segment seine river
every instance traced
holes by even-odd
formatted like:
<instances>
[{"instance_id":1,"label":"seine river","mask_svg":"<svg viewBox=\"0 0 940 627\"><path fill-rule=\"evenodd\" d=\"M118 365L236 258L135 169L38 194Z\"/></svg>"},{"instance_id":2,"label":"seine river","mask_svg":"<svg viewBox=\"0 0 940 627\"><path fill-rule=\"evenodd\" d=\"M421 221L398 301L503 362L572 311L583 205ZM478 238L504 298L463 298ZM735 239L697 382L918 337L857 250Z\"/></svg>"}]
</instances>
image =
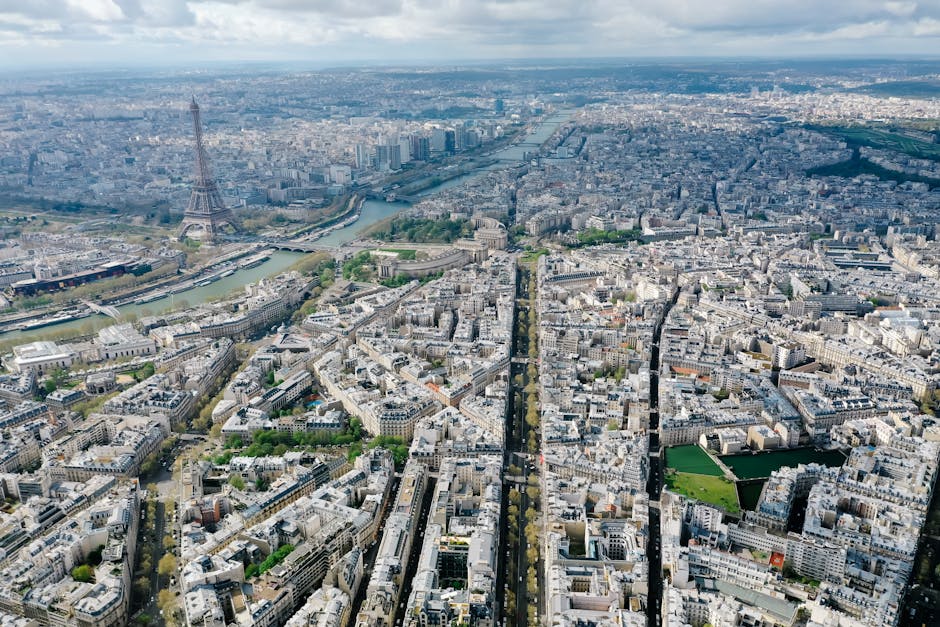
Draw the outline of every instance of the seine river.
<instances>
[{"instance_id":1,"label":"seine river","mask_svg":"<svg viewBox=\"0 0 940 627\"><path fill-rule=\"evenodd\" d=\"M302 257L301 253L277 251L264 263L253 268L238 271L231 275L205 286L192 288L177 294L142 304L128 304L117 308L123 315L142 316L159 314L186 305L196 305L212 299L224 296L262 278L280 273ZM489 155L489 159L496 159L497 163L449 180L423 191L420 196L428 196L469 181L489 170L498 169L523 160L526 153L538 148L552 135L558 127L569 119L572 112L564 111L548 117L522 142L507 147ZM366 200L363 205L359 220L316 241L326 246L338 246L354 240L364 229L409 207L409 203L401 202L390 203L377 200ZM111 318L97 314L88 317L26 331L11 331L0 333L0 341L5 343L11 340L26 342L45 339L69 330L81 335L115 323Z\"/></svg>"},{"instance_id":2,"label":"seine river","mask_svg":"<svg viewBox=\"0 0 940 627\"><path fill-rule=\"evenodd\" d=\"M526 152L531 152L539 147L565 122L571 117L572 111L564 111L545 118L534 131L527 136L523 142L512 145L495 152L486 158L498 160L494 164L454 178L424 190L419 196L429 196L464 183L490 170L499 169L511 164L523 161ZM375 223L392 216L408 208L411 204L404 202L389 203L379 200L366 200L363 205L359 219L355 222L318 239L317 243L333 247L347 243L357 238L363 230Z\"/></svg>"},{"instance_id":3,"label":"seine river","mask_svg":"<svg viewBox=\"0 0 940 627\"><path fill-rule=\"evenodd\" d=\"M131 315L140 316L160 314L187 304L194 305L226 295L235 290L243 288L246 284L256 282L262 278L278 274L302 257L302 253L275 251L265 262L255 267L238 271L231 275L202 287L195 287L188 290L143 304L127 304L117 308L123 316ZM48 338L53 334L58 335L64 331L73 331L77 334L99 329L116 323L113 319L98 313L87 317L26 331L10 331L0 334L0 341L5 342L15 339L25 342Z\"/></svg>"}]
</instances>

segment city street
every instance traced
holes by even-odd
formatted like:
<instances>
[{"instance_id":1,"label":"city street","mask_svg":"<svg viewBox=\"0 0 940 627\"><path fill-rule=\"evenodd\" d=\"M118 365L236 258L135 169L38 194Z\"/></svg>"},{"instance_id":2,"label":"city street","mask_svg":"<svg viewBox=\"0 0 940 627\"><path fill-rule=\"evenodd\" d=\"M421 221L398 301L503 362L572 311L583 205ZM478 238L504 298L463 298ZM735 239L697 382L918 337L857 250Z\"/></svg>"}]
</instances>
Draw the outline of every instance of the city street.
<instances>
[{"instance_id":1,"label":"city street","mask_svg":"<svg viewBox=\"0 0 940 627\"><path fill-rule=\"evenodd\" d=\"M518 546L512 547L505 543L506 549L500 556L512 560L515 565L515 577L508 584L512 587L516 601L514 620L516 627L525 627L528 623L528 611L529 603L526 577L529 566L526 553L527 543L525 536L525 512L531 504L525 490L529 474L530 462L526 447L528 430L524 417L526 410L525 398L523 391L528 383L528 335L520 333L518 322L520 311L528 312L530 308L524 288L523 279L526 273L517 269L517 304L513 330L510 373L510 402L506 425L506 440L504 468L514 465L522 469L522 475L511 477L505 472L504 492L508 495L510 489L515 488L521 495L517 520ZM522 378L522 386L516 386L513 382L517 376ZM515 400L517 391L524 401L517 404ZM509 568L503 568L504 576L508 576ZM519 305L520 300L524 301L523 306ZM505 590L505 583L500 589Z\"/></svg>"},{"instance_id":2,"label":"city street","mask_svg":"<svg viewBox=\"0 0 940 627\"><path fill-rule=\"evenodd\" d=\"M650 378L649 473L647 488L651 505L649 511L649 540L647 546L647 558L649 562L649 586L647 610L648 624L652 627L661 626L662 616L661 600L663 591L660 516L658 504L663 485L659 430L659 396L660 342L663 325L679 294L676 289L671 300L666 305L654 329L649 370Z\"/></svg>"}]
</instances>

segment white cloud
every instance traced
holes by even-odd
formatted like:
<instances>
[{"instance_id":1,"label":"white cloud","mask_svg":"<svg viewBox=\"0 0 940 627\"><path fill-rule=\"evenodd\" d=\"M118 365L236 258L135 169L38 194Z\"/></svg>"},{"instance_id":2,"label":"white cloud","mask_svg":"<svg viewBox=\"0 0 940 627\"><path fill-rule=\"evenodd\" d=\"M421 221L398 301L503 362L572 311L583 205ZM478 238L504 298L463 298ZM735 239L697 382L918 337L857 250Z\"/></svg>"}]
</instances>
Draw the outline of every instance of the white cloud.
<instances>
[{"instance_id":1,"label":"white cloud","mask_svg":"<svg viewBox=\"0 0 940 627\"><path fill-rule=\"evenodd\" d=\"M66 0L67 6L73 11L87 15L92 21L116 21L122 19L124 15L120 7L110 0Z\"/></svg>"},{"instance_id":2,"label":"white cloud","mask_svg":"<svg viewBox=\"0 0 940 627\"><path fill-rule=\"evenodd\" d=\"M893 15L907 17L912 15L917 9L917 2L906 2L892 1L885 3L885 10Z\"/></svg>"},{"instance_id":3,"label":"white cloud","mask_svg":"<svg viewBox=\"0 0 940 627\"><path fill-rule=\"evenodd\" d=\"M5 46L57 42L75 58L114 58L101 50L120 44L127 59L158 55L161 46L171 46L177 57L198 59L207 54L224 55L231 59L325 57L445 60L449 58L651 55L800 54L810 45L813 53L831 52L865 54L940 54L940 1L877 0L685 0L0 0L0 54Z\"/></svg>"},{"instance_id":4,"label":"white cloud","mask_svg":"<svg viewBox=\"0 0 940 627\"><path fill-rule=\"evenodd\" d=\"M914 25L913 34L918 37L936 37L940 36L940 19L928 18L923 18Z\"/></svg>"},{"instance_id":5,"label":"white cloud","mask_svg":"<svg viewBox=\"0 0 940 627\"><path fill-rule=\"evenodd\" d=\"M891 30L888 22L881 21L846 25L829 31L807 34L802 39L809 40L822 41L837 40L868 39L886 35Z\"/></svg>"}]
</instances>

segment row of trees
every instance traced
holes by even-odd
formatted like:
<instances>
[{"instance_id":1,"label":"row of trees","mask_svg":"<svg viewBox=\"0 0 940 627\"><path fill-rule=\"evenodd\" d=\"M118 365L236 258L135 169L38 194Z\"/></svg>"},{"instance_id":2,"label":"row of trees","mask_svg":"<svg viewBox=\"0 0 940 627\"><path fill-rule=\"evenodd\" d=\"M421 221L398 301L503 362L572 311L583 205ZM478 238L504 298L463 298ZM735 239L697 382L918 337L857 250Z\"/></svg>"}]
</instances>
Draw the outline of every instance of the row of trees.
<instances>
[{"instance_id":1,"label":"row of trees","mask_svg":"<svg viewBox=\"0 0 940 627\"><path fill-rule=\"evenodd\" d=\"M540 420L538 390L538 326L536 306L537 300L537 288L534 273L531 268L526 274L529 307L528 314L528 346L527 383L524 390L526 398L526 424L528 428L527 449L531 455L538 455L540 447ZM524 514L526 524L524 532L527 544L526 554L527 562L526 587L529 600L527 607L527 617L529 624L537 624L538 584L537 570L540 557L541 528L538 520L541 503L537 470L533 470L528 476L526 491L529 505Z\"/></svg>"},{"instance_id":2,"label":"row of trees","mask_svg":"<svg viewBox=\"0 0 940 627\"><path fill-rule=\"evenodd\" d=\"M96 299L103 296L112 297L114 293L144 285L150 282L156 281L176 273L178 268L175 264L166 264L154 270L149 266L143 266L121 276L91 282L65 290L49 294L41 294L16 300L12 308L17 310L26 311L51 305L65 305L85 299Z\"/></svg>"},{"instance_id":3,"label":"row of trees","mask_svg":"<svg viewBox=\"0 0 940 627\"><path fill-rule=\"evenodd\" d=\"M176 597L169 587L169 579L177 573L178 563L173 551L177 543L171 533L157 539L155 532L155 519L157 512L157 502L151 498L145 501L142 506L146 523L141 525L138 546L138 567L133 584L133 592L136 606L148 605L151 588L151 578L155 549L163 554L157 562L157 572L160 588L156 599L158 608L164 612L164 623L169 626L175 625L174 609L177 601ZM141 614L135 619L137 624L146 625L152 622L153 618L146 614ZM150 484L147 491L152 495L157 493L156 485ZM170 523L171 509L165 509L168 524Z\"/></svg>"},{"instance_id":4,"label":"row of trees","mask_svg":"<svg viewBox=\"0 0 940 627\"><path fill-rule=\"evenodd\" d=\"M594 228L588 228L578 233L576 247L587 246L609 243L619 243L631 241L642 241L642 231L638 229L624 230L605 230Z\"/></svg>"},{"instance_id":5,"label":"row of trees","mask_svg":"<svg viewBox=\"0 0 940 627\"><path fill-rule=\"evenodd\" d=\"M115 293L134 288L168 277L177 273L178 268L175 264L167 263L160 267L141 274L130 273L117 277L95 281L52 295L53 302L57 304L69 303L84 299L96 299L104 297L114 297Z\"/></svg>"},{"instance_id":6,"label":"row of trees","mask_svg":"<svg viewBox=\"0 0 940 627\"><path fill-rule=\"evenodd\" d=\"M530 475L525 491L530 503L523 514L524 526L522 535L526 544L526 588L527 598L520 601L526 604L529 624L535 624L537 617L537 608L539 590L537 570L540 557L540 546L541 532L539 522L540 491L538 487L538 476ZM520 510L522 493L513 487L509 492L508 521L508 541L511 548L510 555L516 555L522 549L519 530ZM507 590L505 606L505 615L510 621L515 614L520 600L516 598L514 590ZM509 581L515 581L519 575L516 559L510 559L507 565Z\"/></svg>"},{"instance_id":7,"label":"row of trees","mask_svg":"<svg viewBox=\"0 0 940 627\"><path fill-rule=\"evenodd\" d=\"M197 416L179 425L176 429L181 432L190 431L206 434L213 426L212 413L217 405L222 399L224 395L223 387L237 369L233 364L215 378L206 394L199 396L196 405Z\"/></svg>"},{"instance_id":8,"label":"row of trees","mask_svg":"<svg viewBox=\"0 0 940 627\"><path fill-rule=\"evenodd\" d=\"M349 446L350 461L362 452L363 439L366 434L358 417L352 417L341 434L323 434L303 432L290 432L270 430L260 431L253 433L251 444L246 445L241 436L236 434L228 437L224 444L225 451L213 458L214 463L221 465L227 463L236 454L248 457L258 457L283 454L295 448L326 446ZM372 438L368 443L369 450L379 447L390 450L397 466L401 466L407 461L409 447L399 436L379 436Z\"/></svg>"},{"instance_id":9,"label":"row of trees","mask_svg":"<svg viewBox=\"0 0 940 627\"><path fill-rule=\"evenodd\" d=\"M442 277L444 273L441 271L439 272L430 274L419 278L406 274L402 274L386 279L380 281L381 285L391 288L403 286L417 279L422 285Z\"/></svg>"},{"instance_id":10,"label":"row of trees","mask_svg":"<svg viewBox=\"0 0 940 627\"><path fill-rule=\"evenodd\" d=\"M304 302L292 316L292 322L297 323L316 311L317 302L323 291L328 288L334 283L336 274L336 262L329 253L314 253L303 258L291 266L290 270L295 270L306 276L319 276L319 285L311 290L310 298Z\"/></svg>"},{"instance_id":11,"label":"row of trees","mask_svg":"<svg viewBox=\"0 0 940 627\"><path fill-rule=\"evenodd\" d=\"M283 454L294 448L322 446L346 446L361 440L364 435L361 420L356 417L351 417L342 433L332 434L268 430L258 431L253 434L251 443L246 446L241 436L236 434L229 436L224 445L224 449L241 449L237 454L248 457L258 457ZM231 457L230 450L213 459L218 464L225 464ZM398 439L397 444L401 444L402 440Z\"/></svg>"},{"instance_id":12,"label":"row of trees","mask_svg":"<svg viewBox=\"0 0 940 627\"><path fill-rule=\"evenodd\" d=\"M540 419L538 397L538 371L537 364L539 356L538 341L538 326L535 308L536 300L536 285L530 270L526 275L526 283L529 307L528 312L520 313L528 340L527 344L528 348L527 383L524 389L526 404L525 422L529 428L527 442L527 449L530 454L536 454L539 449L538 435L540 426Z\"/></svg>"},{"instance_id":13,"label":"row of trees","mask_svg":"<svg viewBox=\"0 0 940 627\"><path fill-rule=\"evenodd\" d=\"M473 228L472 224L466 219L456 220L439 220L424 218L399 217L391 219L385 226L377 226L375 230L368 233L374 238L387 241L400 241L430 243L450 243L460 238L472 236Z\"/></svg>"},{"instance_id":14,"label":"row of trees","mask_svg":"<svg viewBox=\"0 0 940 627\"><path fill-rule=\"evenodd\" d=\"M508 525L507 538L510 558L507 565L508 582L516 582L518 575L517 560L513 558L518 554L519 546L519 503L521 499L521 495L514 487L509 490L509 499L510 503L507 514ZM511 586L507 589L504 607L506 622L514 621L516 610L515 588Z\"/></svg>"},{"instance_id":15,"label":"row of trees","mask_svg":"<svg viewBox=\"0 0 940 627\"><path fill-rule=\"evenodd\" d=\"M272 553L264 560L259 564L249 564L245 571L245 575L246 579L259 576L272 568L281 562L288 555L294 550L294 546L290 544L285 544Z\"/></svg>"},{"instance_id":16,"label":"row of trees","mask_svg":"<svg viewBox=\"0 0 940 627\"><path fill-rule=\"evenodd\" d=\"M538 584L538 572L541 532L539 520L540 494L538 475L533 471L528 477L525 492L528 504L524 512L519 511L522 506L522 492L515 488L509 490L508 518L509 522L508 538L512 556L524 549L521 542L525 541L526 569L526 599L517 599L514 590L507 591L505 615L510 621L515 615L519 603L525 603L528 623L537 624ZM524 270L522 286L528 297L520 299L521 308L517 318L517 337L527 337L529 362L525 376L518 375L512 380L517 389L514 399L515 407L525 406L524 420L528 433L526 446L530 454L538 454L540 419L538 404L538 370L536 364L538 356L538 328L535 322L535 286L531 270ZM511 560L508 566L510 580L515 582L520 575L516 560ZM522 469L513 465L508 468L509 475L518 476L524 473ZM523 526L520 533L520 519Z\"/></svg>"},{"instance_id":17,"label":"row of trees","mask_svg":"<svg viewBox=\"0 0 940 627\"><path fill-rule=\"evenodd\" d=\"M379 447L387 449L391 451L396 467L402 467L408 458L409 452L409 447L399 436L384 436L380 435L372 439L369 443L369 449L373 449Z\"/></svg>"},{"instance_id":18,"label":"row of trees","mask_svg":"<svg viewBox=\"0 0 940 627\"><path fill-rule=\"evenodd\" d=\"M161 458L165 458L170 454L178 439L178 435L172 434L163 441L159 450L152 453L144 459L140 466L139 475L142 479L146 478L158 470Z\"/></svg>"},{"instance_id":19,"label":"row of trees","mask_svg":"<svg viewBox=\"0 0 940 627\"><path fill-rule=\"evenodd\" d=\"M134 591L138 603L145 604L150 592L150 574L153 569L153 545L156 540L154 520L156 512L156 505L155 501L148 499L142 505L145 521L141 526L138 542L138 571L139 575L134 582Z\"/></svg>"}]
</instances>

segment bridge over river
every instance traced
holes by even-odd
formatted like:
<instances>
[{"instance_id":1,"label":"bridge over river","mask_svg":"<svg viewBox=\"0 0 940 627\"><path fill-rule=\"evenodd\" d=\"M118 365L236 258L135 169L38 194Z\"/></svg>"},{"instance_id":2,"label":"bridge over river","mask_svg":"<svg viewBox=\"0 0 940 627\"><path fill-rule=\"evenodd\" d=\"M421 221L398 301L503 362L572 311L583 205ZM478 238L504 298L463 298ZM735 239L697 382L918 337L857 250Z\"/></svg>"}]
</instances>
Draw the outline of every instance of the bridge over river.
<instances>
[{"instance_id":1,"label":"bridge over river","mask_svg":"<svg viewBox=\"0 0 940 627\"><path fill-rule=\"evenodd\" d=\"M328 252L332 253L336 252L338 248L320 243L316 240L271 240L264 242L266 246L279 250L304 253L321 252Z\"/></svg>"},{"instance_id":2,"label":"bridge over river","mask_svg":"<svg viewBox=\"0 0 940 627\"><path fill-rule=\"evenodd\" d=\"M116 307L108 305L101 305L88 301L82 301L82 303L95 313L103 314L116 320L120 319L121 315L120 311Z\"/></svg>"}]
</instances>

